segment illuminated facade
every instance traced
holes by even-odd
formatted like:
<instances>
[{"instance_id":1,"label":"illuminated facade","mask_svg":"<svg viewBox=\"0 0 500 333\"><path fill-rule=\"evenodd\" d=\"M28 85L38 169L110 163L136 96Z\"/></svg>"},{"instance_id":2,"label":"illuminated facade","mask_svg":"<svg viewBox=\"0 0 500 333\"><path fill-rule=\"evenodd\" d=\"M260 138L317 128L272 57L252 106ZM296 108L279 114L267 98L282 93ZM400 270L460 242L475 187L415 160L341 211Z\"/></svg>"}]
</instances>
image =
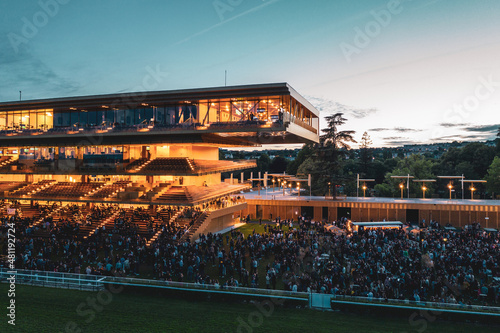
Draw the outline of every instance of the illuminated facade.
<instances>
[{"instance_id":1,"label":"illuminated facade","mask_svg":"<svg viewBox=\"0 0 500 333\"><path fill-rule=\"evenodd\" d=\"M318 111L286 83L256 85L74 97L0 103L0 190L4 199L87 202L105 202L159 205L198 205L232 193L238 193L250 185L238 179L221 184L221 173L247 169L255 167L255 161L219 161L219 147L248 147L272 144L318 142L319 124Z\"/></svg>"}]
</instances>

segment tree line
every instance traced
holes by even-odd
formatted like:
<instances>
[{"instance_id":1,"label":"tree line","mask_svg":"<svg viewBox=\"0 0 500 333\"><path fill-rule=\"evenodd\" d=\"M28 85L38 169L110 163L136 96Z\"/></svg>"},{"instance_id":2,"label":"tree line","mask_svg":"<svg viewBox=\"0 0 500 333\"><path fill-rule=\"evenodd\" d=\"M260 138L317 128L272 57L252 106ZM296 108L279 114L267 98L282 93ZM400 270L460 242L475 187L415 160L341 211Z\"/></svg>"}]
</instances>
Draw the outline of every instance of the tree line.
<instances>
[{"instance_id":1,"label":"tree line","mask_svg":"<svg viewBox=\"0 0 500 333\"><path fill-rule=\"evenodd\" d=\"M475 142L460 146L450 148L438 156L431 152L417 153L405 156L402 152L392 148L376 149L371 147L372 142L368 133L363 133L358 149L351 149L352 143L357 143L354 138L355 130L340 130L347 120L341 112L326 117L327 127L322 130L319 144L305 144L293 160L289 151L279 152L274 151L275 156L271 159L267 153L261 153L254 172L284 173L307 177L308 173L312 175L312 184L311 188L313 195L323 196L330 193L334 196L339 195L356 196L357 175L364 179L368 178L376 180L368 184L367 196L392 197L399 197L401 180L390 176L405 176L409 174L416 179L436 179L436 183L426 183L426 197L449 198L449 179L440 179L436 176L463 176L469 180L487 180L485 184L473 184L478 189L474 194L474 198L496 198L500 193L500 128L495 141L496 147L480 142ZM422 184L410 181L410 196L415 197L422 197ZM452 181L452 198L462 198L462 186L459 180ZM465 183L464 188L464 197L468 198L470 184ZM406 180L404 181L405 198L407 193Z\"/></svg>"}]
</instances>

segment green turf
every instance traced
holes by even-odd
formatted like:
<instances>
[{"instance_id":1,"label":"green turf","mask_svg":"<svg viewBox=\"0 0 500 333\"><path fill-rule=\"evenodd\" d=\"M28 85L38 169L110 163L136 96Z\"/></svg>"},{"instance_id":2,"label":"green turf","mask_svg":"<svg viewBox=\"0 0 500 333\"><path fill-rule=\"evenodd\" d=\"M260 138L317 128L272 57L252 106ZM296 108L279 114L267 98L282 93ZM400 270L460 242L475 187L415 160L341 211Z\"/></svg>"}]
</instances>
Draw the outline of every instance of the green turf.
<instances>
[{"instance_id":1,"label":"green turf","mask_svg":"<svg viewBox=\"0 0 500 333\"><path fill-rule=\"evenodd\" d=\"M395 318L391 319L368 316L362 316L293 308L276 308L269 317L258 315L257 307L252 304L180 300L158 296L130 294L126 291L113 295L111 302L103 307L102 311L95 313L95 318L88 323L84 322L90 316L79 316L76 311L77 307L89 297L93 298L97 296L97 292L88 292L17 285L16 296L17 311L15 328L7 324L6 312L7 298L7 284L0 284L0 307L2 311L0 326L0 332L65 332L65 326L71 321L82 330L73 332L415 332L424 326L411 326L408 318ZM428 323L425 332L491 332L498 331L498 327L488 327L475 325L433 321ZM254 328L246 329L241 326L241 322L249 323L249 316L262 323ZM90 309L85 306L84 311Z\"/></svg>"},{"instance_id":2,"label":"green turf","mask_svg":"<svg viewBox=\"0 0 500 333\"><path fill-rule=\"evenodd\" d=\"M253 233L253 229L257 233L263 234L264 232L264 226L265 224L263 220L263 222L260 226L258 222L256 223L249 223L245 224L238 228L236 230L241 232L247 237ZM288 231L289 227L288 226L284 226L282 230L284 231ZM295 221L294 225L294 229L297 223ZM272 226L277 226L273 222ZM268 222L267 219L266 222Z\"/></svg>"}]
</instances>

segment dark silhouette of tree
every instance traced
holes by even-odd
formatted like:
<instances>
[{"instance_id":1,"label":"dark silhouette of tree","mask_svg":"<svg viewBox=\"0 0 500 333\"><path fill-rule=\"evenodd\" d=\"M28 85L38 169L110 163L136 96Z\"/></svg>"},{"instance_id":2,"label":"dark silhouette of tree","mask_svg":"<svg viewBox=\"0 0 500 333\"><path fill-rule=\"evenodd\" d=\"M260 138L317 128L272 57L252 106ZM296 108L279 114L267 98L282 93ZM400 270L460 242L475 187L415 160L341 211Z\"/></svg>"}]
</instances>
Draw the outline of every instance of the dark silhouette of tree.
<instances>
[{"instance_id":1,"label":"dark silhouette of tree","mask_svg":"<svg viewBox=\"0 0 500 333\"><path fill-rule=\"evenodd\" d=\"M344 180L342 174L342 162L346 152L350 147L349 143L356 143L353 137L355 131L342 131L338 128L348 120L343 117L343 113L337 113L325 118L328 124L327 128L322 129L323 134L320 137L320 142L316 147L316 155L313 157L314 163L309 163L312 167L304 173L311 173L317 187L316 191L320 190L326 193L328 189L328 182L333 187L333 196L336 196L336 185L340 185Z\"/></svg>"},{"instance_id":2,"label":"dark silhouette of tree","mask_svg":"<svg viewBox=\"0 0 500 333\"><path fill-rule=\"evenodd\" d=\"M288 161L282 156L278 156L274 157L270 164L269 168L269 172L272 173L282 173L287 169Z\"/></svg>"},{"instance_id":3,"label":"dark silhouette of tree","mask_svg":"<svg viewBox=\"0 0 500 333\"><path fill-rule=\"evenodd\" d=\"M368 175L368 168L372 158L372 155L370 151L370 147L372 143L371 139L367 132L365 131L362 136L360 144L360 149L359 154L361 166L361 169L365 177L366 176Z\"/></svg>"},{"instance_id":4,"label":"dark silhouette of tree","mask_svg":"<svg viewBox=\"0 0 500 333\"><path fill-rule=\"evenodd\" d=\"M496 141L496 153L499 157L500 155L500 127L499 127L496 138L495 143Z\"/></svg>"}]
</instances>

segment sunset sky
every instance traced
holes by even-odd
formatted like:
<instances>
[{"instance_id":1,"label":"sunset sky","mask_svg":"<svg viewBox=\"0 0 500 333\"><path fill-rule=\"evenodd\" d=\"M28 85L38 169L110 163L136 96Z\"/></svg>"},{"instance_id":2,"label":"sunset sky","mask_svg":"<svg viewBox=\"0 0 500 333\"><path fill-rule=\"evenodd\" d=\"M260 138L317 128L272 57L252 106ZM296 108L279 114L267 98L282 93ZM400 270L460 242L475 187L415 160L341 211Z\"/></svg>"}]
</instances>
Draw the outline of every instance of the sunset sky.
<instances>
[{"instance_id":1,"label":"sunset sky","mask_svg":"<svg viewBox=\"0 0 500 333\"><path fill-rule=\"evenodd\" d=\"M277 82L287 82L326 115L343 111L348 119L345 129L355 130L357 140L367 130L375 146L386 146L459 140L486 140L494 137L500 124L500 0L389 0L188 0L182 1L140 0L49 0L33 1L19 0L0 2L0 102L18 100L21 89L23 100L32 99L147 90L161 90L223 86L226 69L228 85ZM155 72L153 83L144 79Z\"/></svg>"}]
</instances>

